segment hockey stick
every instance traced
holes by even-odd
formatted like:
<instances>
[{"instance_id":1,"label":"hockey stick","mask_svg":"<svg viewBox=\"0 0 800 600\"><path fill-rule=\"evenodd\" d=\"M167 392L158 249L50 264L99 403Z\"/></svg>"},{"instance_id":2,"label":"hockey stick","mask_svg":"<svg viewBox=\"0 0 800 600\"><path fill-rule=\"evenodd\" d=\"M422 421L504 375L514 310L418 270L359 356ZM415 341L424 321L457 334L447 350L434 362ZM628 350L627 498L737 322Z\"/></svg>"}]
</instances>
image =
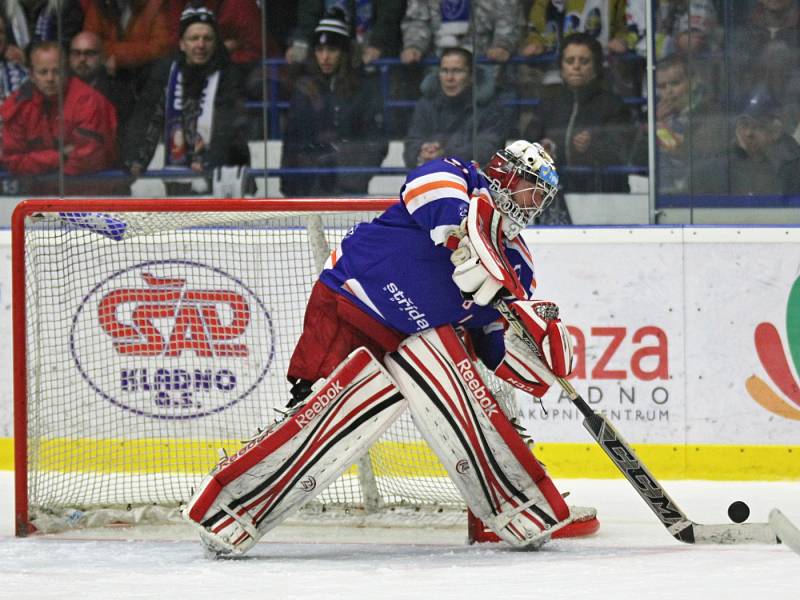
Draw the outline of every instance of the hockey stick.
<instances>
[{"instance_id":1,"label":"hockey stick","mask_svg":"<svg viewBox=\"0 0 800 600\"><path fill-rule=\"evenodd\" d=\"M776 508L769 513L769 523L778 539L788 547L798 554L800 554L800 530L785 517L781 511Z\"/></svg>"},{"instance_id":2,"label":"hockey stick","mask_svg":"<svg viewBox=\"0 0 800 600\"><path fill-rule=\"evenodd\" d=\"M785 541L790 548L797 550L791 543L796 542L800 547L800 532L777 509L773 510L769 523L713 524L699 524L689 519L635 454L633 450L606 418L593 410L565 378L555 379L584 417L583 425L675 539L688 544L729 544L758 543L773 544ZM498 299L492 304L503 316L518 335L535 354L541 356L538 346L527 330L503 299Z\"/></svg>"}]
</instances>

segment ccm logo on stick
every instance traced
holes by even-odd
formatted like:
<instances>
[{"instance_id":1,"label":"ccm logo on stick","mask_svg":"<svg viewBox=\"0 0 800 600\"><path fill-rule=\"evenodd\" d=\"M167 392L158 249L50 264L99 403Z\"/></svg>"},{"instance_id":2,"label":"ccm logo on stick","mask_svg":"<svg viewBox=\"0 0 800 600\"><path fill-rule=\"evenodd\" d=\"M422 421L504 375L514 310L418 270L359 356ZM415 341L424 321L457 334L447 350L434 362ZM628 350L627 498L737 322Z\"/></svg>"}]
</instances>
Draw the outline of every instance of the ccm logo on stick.
<instances>
[{"instance_id":1,"label":"ccm logo on stick","mask_svg":"<svg viewBox=\"0 0 800 600\"><path fill-rule=\"evenodd\" d=\"M342 392L342 386L338 380L331 383L328 387L323 389L316 397L313 403L298 414L296 421L300 428L304 427L315 417L333 400Z\"/></svg>"},{"instance_id":2,"label":"ccm logo on stick","mask_svg":"<svg viewBox=\"0 0 800 600\"><path fill-rule=\"evenodd\" d=\"M456 365L468 388L472 391L474 396L487 416L491 418L498 412L498 408L491 395L478 378L469 359L463 359Z\"/></svg>"}]
</instances>

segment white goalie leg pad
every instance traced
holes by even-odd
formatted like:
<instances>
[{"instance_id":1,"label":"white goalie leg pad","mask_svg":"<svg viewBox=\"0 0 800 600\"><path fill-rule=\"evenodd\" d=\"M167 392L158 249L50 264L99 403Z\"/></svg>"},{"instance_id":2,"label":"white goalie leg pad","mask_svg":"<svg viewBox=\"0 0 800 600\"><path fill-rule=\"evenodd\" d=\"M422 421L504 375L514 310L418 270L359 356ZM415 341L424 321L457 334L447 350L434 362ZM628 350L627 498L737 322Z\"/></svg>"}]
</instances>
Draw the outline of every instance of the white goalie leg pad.
<instances>
[{"instance_id":1,"label":"white goalie leg pad","mask_svg":"<svg viewBox=\"0 0 800 600\"><path fill-rule=\"evenodd\" d=\"M207 546L219 553L243 553L253 546L263 535L316 496L368 450L373 443L399 416L408 406L391 377L368 350L360 348L353 352L307 400L283 420L257 435L235 454L222 460L203 481L182 513L185 519L200 528L202 537Z\"/></svg>"},{"instance_id":2,"label":"white goalie leg pad","mask_svg":"<svg viewBox=\"0 0 800 600\"><path fill-rule=\"evenodd\" d=\"M409 338L396 351L386 356L385 363L407 401L414 421L427 442L437 455L473 513L504 540L513 545L537 547L549 539L551 534L573 521L569 508L552 482L483 382L457 334L451 326L443 326Z\"/></svg>"}]
</instances>

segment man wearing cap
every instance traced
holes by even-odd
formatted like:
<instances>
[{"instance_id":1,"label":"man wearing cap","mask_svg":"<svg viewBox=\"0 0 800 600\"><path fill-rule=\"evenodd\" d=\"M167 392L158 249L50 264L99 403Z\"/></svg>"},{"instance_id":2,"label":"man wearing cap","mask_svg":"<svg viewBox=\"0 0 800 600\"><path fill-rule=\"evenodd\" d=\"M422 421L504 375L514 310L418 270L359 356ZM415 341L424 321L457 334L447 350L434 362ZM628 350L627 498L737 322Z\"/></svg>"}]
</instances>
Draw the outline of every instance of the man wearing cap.
<instances>
[{"instance_id":1,"label":"man wearing cap","mask_svg":"<svg viewBox=\"0 0 800 600\"><path fill-rule=\"evenodd\" d=\"M778 195L800 195L800 146L786 133L780 115L782 106L766 93L759 93L750 98L735 118L733 141L725 153L716 158L700 164L696 172L695 193L765 196Z\"/></svg>"},{"instance_id":2,"label":"man wearing cap","mask_svg":"<svg viewBox=\"0 0 800 600\"><path fill-rule=\"evenodd\" d=\"M123 162L133 176L138 177L146 170L160 141L165 149L164 168L188 169L209 176L214 168L224 165L249 165L249 153L244 132L244 112L241 106L240 83L218 34L214 14L204 7L190 8L182 12L180 24L180 51L178 56L161 61L155 66L131 119L123 149ZM167 183L167 194L205 193L207 189L202 180Z\"/></svg>"},{"instance_id":3,"label":"man wearing cap","mask_svg":"<svg viewBox=\"0 0 800 600\"><path fill-rule=\"evenodd\" d=\"M320 20L314 34L312 55L295 80L283 140L282 168L300 167L324 169L347 167L376 167L381 164L388 147L383 128L381 95L375 79L367 76L352 64L352 47L348 24L342 10L335 7ZM298 174L286 174L281 181L281 191L285 196L344 195L360 195L366 193L371 175L362 173L320 172L314 173L303 172Z\"/></svg>"}]
</instances>

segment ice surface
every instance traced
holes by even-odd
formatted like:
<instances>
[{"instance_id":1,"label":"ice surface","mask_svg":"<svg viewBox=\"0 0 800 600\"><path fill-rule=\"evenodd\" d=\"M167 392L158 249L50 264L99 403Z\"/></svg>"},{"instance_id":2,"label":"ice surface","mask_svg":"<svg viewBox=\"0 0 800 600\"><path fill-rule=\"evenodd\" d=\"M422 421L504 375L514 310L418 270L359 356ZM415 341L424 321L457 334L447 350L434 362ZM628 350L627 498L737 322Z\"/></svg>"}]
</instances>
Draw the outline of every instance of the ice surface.
<instances>
[{"instance_id":1,"label":"ice surface","mask_svg":"<svg viewBox=\"0 0 800 600\"><path fill-rule=\"evenodd\" d=\"M268 536L241 560L207 560L193 532L181 526L114 529L14 539L12 473L0 472L0 598L114 599L151 598L203 600L301 598L378 598L544 600L592 598L709 600L716 599L779 600L800 598L800 557L781 545L691 546L674 541L624 480L565 480L557 482L562 490L571 490L570 503L597 506L602 524L600 532L589 539L552 541L536 552L515 551L500 545L466 546L464 529L437 532L402 529L341 531L323 527L285 527ZM770 509L777 506L796 523L800 523L800 482L776 483L707 482L669 481L664 485L690 518L703 523L727 523L727 506L734 500L744 500L751 508L750 522L765 522Z\"/></svg>"}]
</instances>

